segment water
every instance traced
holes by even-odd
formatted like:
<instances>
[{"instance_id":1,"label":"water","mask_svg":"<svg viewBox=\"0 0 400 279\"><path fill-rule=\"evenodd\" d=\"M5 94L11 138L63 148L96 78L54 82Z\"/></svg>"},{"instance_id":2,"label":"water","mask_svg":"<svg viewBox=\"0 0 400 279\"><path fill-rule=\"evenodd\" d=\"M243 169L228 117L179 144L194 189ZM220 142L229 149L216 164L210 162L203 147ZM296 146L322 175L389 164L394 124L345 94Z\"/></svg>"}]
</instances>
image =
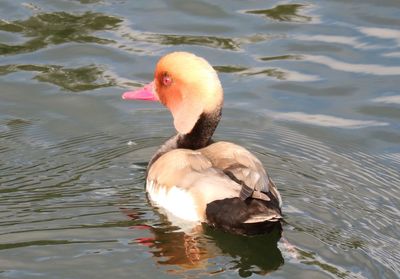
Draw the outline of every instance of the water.
<instances>
[{"instance_id":1,"label":"water","mask_svg":"<svg viewBox=\"0 0 400 279\"><path fill-rule=\"evenodd\" d=\"M89 0L71 1L32 0L28 2L5 0L0 5L0 277L7 278L202 278L261 277L266 274L271 278L397 278L400 271L400 223L399 219L400 161L400 2L396 0L340 1L158 1ZM134 88L151 80L154 64L162 55L175 50L189 51L205 57L218 71L225 90L223 119L214 137L244 145L256 154L268 169L282 193L286 220L283 240L274 232L265 236L246 238L211 230L186 235L173 226L158 210L150 205L144 192L145 166L155 149L174 132L169 113L158 104L122 101L119 96L127 88Z\"/></svg>"}]
</instances>

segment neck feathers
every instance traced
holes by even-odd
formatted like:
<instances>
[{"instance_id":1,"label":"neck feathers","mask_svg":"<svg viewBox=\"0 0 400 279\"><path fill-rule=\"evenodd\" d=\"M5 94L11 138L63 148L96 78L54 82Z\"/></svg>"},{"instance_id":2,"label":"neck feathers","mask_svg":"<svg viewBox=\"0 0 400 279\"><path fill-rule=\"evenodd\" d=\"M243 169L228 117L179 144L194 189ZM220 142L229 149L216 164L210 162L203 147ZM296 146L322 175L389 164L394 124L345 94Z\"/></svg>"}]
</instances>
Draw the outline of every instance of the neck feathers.
<instances>
[{"instance_id":1,"label":"neck feathers","mask_svg":"<svg viewBox=\"0 0 400 279\"><path fill-rule=\"evenodd\" d=\"M193 150L202 148L206 146L210 143L212 136L220 120L221 116L221 108L219 107L218 109L210 113L203 112L200 116L198 120L192 130L187 134L178 134L177 147L178 148L194 149Z\"/></svg>"},{"instance_id":2,"label":"neck feathers","mask_svg":"<svg viewBox=\"0 0 400 279\"><path fill-rule=\"evenodd\" d=\"M218 124L221 117L221 105L217 109L210 113L203 112L200 116L193 129L187 134L178 134L167 140L158 150L152 158L149 163L147 169L148 170L153 163L164 154L174 149L180 148L196 150L205 147L211 143L211 138Z\"/></svg>"}]
</instances>

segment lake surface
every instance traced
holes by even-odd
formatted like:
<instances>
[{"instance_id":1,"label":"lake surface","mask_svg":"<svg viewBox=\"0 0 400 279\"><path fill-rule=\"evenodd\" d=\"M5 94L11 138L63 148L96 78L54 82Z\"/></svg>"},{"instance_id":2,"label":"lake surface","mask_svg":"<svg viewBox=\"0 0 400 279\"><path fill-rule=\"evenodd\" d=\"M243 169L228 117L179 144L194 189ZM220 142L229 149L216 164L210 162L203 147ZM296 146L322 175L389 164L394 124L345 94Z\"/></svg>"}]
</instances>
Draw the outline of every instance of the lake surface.
<instances>
[{"instance_id":1,"label":"lake surface","mask_svg":"<svg viewBox=\"0 0 400 279\"><path fill-rule=\"evenodd\" d=\"M400 2L396 0L330 1L213 1L35 0L30 1L2 0L0 7L0 278L231 278L241 277L296 278L399 278L400 260ZM204 57L218 70L225 92L223 117L214 139L232 141L248 148L259 157L280 189L283 198L286 221L282 239L277 232L257 237L235 236L204 227L204 232L185 234L148 202L144 189L145 166L158 145L174 133L170 113L159 104L144 102L123 102L119 96L128 88L136 88L151 80L155 63L162 55L176 50L193 52Z\"/></svg>"}]
</instances>

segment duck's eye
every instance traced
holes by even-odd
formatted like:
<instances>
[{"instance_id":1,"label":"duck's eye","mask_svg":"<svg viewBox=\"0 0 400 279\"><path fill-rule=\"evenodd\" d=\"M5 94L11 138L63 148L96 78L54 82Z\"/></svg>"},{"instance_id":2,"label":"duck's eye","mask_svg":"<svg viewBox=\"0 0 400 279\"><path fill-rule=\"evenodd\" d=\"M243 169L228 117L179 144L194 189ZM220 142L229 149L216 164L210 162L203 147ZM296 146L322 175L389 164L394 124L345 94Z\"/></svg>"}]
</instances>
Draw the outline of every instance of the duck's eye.
<instances>
[{"instance_id":1,"label":"duck's eye","mask_svg":"<svg viewBox=\"0 0 400 279\"><path fill-rule=\"evenodd\" d=\"M170 76L166 75L164 75L162 79L163 84L164 86L168 86L171 85L172 81L172 78Z\"/></svg>"}]
</instances>

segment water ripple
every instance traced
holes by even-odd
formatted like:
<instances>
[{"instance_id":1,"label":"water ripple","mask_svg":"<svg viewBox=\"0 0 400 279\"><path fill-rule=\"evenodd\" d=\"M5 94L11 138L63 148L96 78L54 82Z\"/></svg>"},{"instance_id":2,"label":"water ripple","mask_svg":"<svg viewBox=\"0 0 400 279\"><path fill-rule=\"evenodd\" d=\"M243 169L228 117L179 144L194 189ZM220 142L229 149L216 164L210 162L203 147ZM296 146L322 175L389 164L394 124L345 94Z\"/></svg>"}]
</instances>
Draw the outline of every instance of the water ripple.
<instances>
[{"instance_id":1,"label":"water ripple","mask_svg":"<svg viewBox=\"0 0 400 279\"><path fill-rule=\"evenodd\" d=\"M389 125L388 123L371 120L361 120L347 119L333 116L318 114L309 114L301 112L286 112L288 113L280 112L270 112L268 114L275 119L280 120L295 122L320 126L327 127L331 127L351 129L356 128L363 128L377 126L385 126Z\"/></svg>"},{"instance_id":2,"label":"water ripple","mask_svg":"<svg viewBox=\"0 0 400 279\"><path fill-rule=\"evenodd\" d=\"M400 104L400 95L394 95L390 96L384 96L375 98L371 100L372 102L388 104Z\"/></svg>"},{"instance_id":3,"label":"water ripple","mask_svg":"<svg viewBox=\"0 0 400 279\"><path fill-rule=\"evenodd\" d=\"M114 42L111 40L90 35L94 32L110 30L116 28L122 20L115 17L99 13L87 12L79 15L63 12L54 12L52 13L42 13L32 16L25 20L18 20L10 22L4 20L0 20L0 30L8 32L20 33L31 39L19 45L14 45L0 44L0 55L14 55L20 53L32 52L46 47L50 45L56 45L71 42L79 42L103 44Z\"/></svg>"},{"instance_id":4,"label":"water ripple","mask_svg":"<svg viewBox=\"0 0 400 279\"><path fill-rule=\"evenodd\" d=\"M341 44L348 45L352 47L363 49L373 49L377 47L378 46L370 45L371 44L361 42L358 38L353 37L349 36L327 35L295 35L294 38L298 40L304 41L315 42L322 42L330 44Z\"/></svg>"},{"instance_id":5,"label":"water ripple","mask_svg":"<svg viewBox=\"0 0 400 279\"><path fill-rule=\"evenodd\" d=\"M38 81L50 83L58 86L66 90L74 92L79 92L89 90L93 90L98 88L109 87L115 85L116 79L112 78L109 72L105 75L105 71L101 66L93 65L84 66L76 68L69 68L59 65L43 65L19 64L21 65L13 64L8 65L0 65L0 75L6 75L15 72L21 72L25 71L38 73L33 77Z\"/></svg>"},{"instance_id":6,"label":"water ripple","mask_svg":"<svg viewBox=\"0 0 400 279\"><path fill-rule=\"evenodd\" d=\"M252 10L246 11L246 13L259 15L263 15L269 19L277 21L292 22L301 22L299 23L310 22L312 19L312 17L299 14L301 13L299 12L307 6L303 4L284 4L282 5L278 5L270 9L258 10Z\"/></svg>"},{"instance_id":7,"label":"water ripple","mask_svg":"<svg viewBox=\"0 0 400 279\"><path fill-rule=\"evenodd\" d=\"M391 29L387 28L365 27L359 27L358 30L368 36L370 36L382 39L390 39L395 41L398 47L399 45L400 47L400 31L398 30Z\"/></svg>"},{"instance_id":8,"label":"water ripple","mask_svg":"<svg viewBox=\"0 0 400 279\"><path fill-rule=\"evenodd\" d=\"M231 38L211 36L191 35L164 34L146 33L142 32L134 31L126 27L120 31L123 38L127 38L131 41L141 43L145 43L161 45L197 45L209 47L236 51L240 50L240 44Z\"/></svg>"},{"instance_id":9,"label":"water ripple","mask_svg":"<svg viewBox=\"0 0 400 279\"><path fill-rule=\"evenodd\" d=\"M368 74L382 76L400 75L400 66L389 66L370 64L354 64L337 60L326 56L314 55L303 55L304 61L306 61L321 64L327 66L332 69L346 72Z\"/></svg>"},{"instance_id":10,"label":"water ripple","mask_svg":"<svg viewBox=\"0 0 400 279\"><path fill-rule=\"evenodd\" d=\"M217 71L223 73L233 73L238 74L245 77L248 76L259 76L261 77L266 76L280 80L284 80L302 82L309 82L316 81L320 80L319 76L315 75L311 75L291 70L276 67L272 68L257 68L259 67L248 68L243 66L225 65L215 66L214 67ZM278 57L274 59L279 59Z\"/></svg>"}]
</instances>

